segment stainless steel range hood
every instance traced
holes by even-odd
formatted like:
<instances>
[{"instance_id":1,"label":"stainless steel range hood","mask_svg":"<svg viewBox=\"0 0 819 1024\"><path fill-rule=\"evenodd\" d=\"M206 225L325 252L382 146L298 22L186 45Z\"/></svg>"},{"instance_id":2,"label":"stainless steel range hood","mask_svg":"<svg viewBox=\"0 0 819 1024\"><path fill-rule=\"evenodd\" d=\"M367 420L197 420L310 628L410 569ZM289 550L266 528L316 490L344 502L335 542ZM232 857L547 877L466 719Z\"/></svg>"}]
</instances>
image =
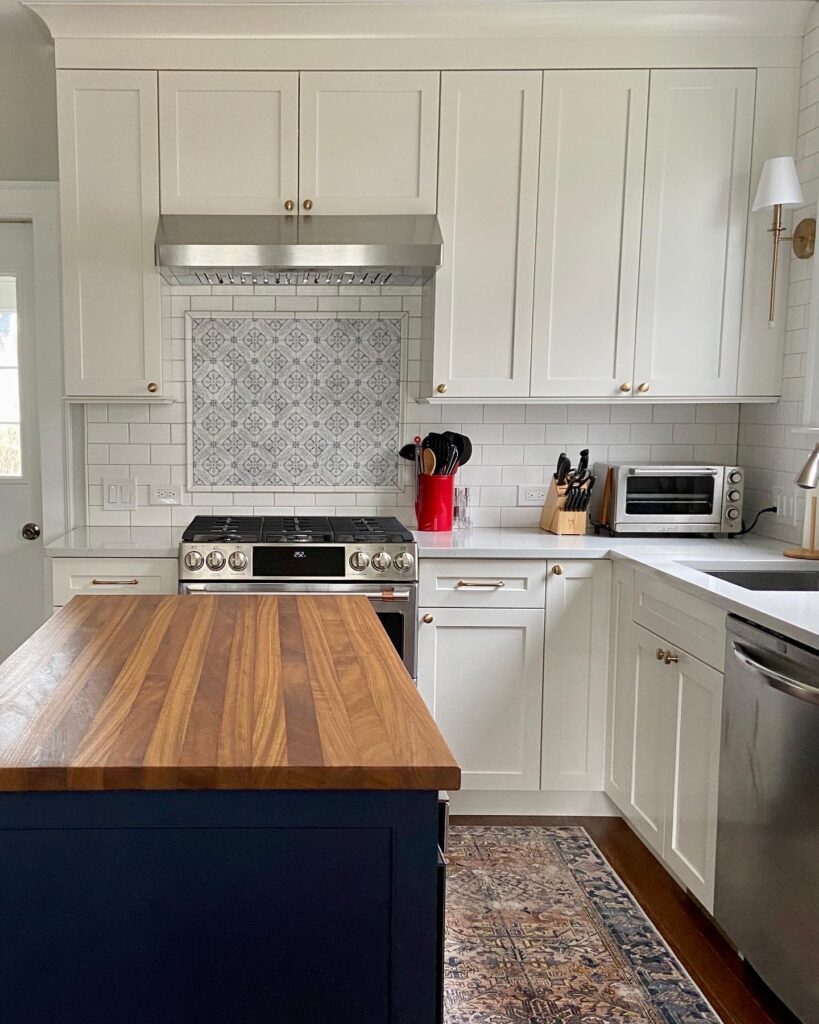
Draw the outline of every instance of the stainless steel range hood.
<instances>
[{"instance_id":1,"label":"stainless steel range hood","mask_svg":"<svg viewBox=\"0 0 819 1024\"><path fill-rule=\"evenodd\" d=\"M258 284L407 285L425 282L442 263L443 242L435 215L307 216L163 215L159 220L155 246L155 261L163 278L170 283L184 285L209 284L248 285Z\"/></svg>"}]
</instances>

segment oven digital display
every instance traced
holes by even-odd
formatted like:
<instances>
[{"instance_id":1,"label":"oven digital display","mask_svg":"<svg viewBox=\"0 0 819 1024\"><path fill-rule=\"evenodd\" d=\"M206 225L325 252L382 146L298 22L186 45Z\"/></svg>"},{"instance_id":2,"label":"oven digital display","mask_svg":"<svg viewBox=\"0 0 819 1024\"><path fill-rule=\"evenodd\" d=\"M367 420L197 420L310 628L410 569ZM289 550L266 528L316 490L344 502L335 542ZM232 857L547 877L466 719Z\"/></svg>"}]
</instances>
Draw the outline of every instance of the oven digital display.
<instances>
[{"instance_id":1,"label":"oven digital display","mask_svg":"<svg viewBox=\"0 0 819 1024\"><path fill-rule=\"evenodd\" d=\"M253 547L253 576L258 577L277 577L281 578L304 577L345 577L346 571L345 546L276 545Z\"/></svg>"}]
</instances>

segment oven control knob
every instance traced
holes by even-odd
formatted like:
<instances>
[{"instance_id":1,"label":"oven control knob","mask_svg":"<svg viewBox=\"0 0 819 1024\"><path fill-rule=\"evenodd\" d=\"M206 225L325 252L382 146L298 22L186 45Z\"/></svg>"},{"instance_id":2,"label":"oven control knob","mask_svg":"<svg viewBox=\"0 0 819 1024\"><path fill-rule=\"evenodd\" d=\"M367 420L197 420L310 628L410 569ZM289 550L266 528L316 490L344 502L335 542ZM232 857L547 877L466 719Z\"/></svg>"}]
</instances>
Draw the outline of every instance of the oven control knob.
<instances>
[{"instance_id":1,"label":"oven control knob","mask_svg":"<svg viewBox=\"0 0 819 1024\"><path fill-rule=\"evenodd\" d=\"M201 568L204 563L204 558L200 551L196 550L191 550L184 556L184 562L186 567L191 570L197 570Z\"/></svg>"},{"instance_id":2,"label":"oven control knob","mask_svg":"<svg viewBox=\"0 0 819 1024\"><path fill-rule=\"evenodd\" d=\"M371 561L372 567L377 571L382 572L389 568L392 560L390 555L386 552L380 551L374 554Z\"/></svg>"},{"instance_id":3,"label":"oven control knob","mask_svg":"<svg viewBox=\"0 0 819 1024\"><path fill-rule=\"evenodd\" d=\"M209 568L214 571L219 571L225 566L225 556L220 550L214 550L209 552L206 558L206 563Z\"/></svg>"},{"instance_id":4,"label":"oven control knob","mask_svg":"<svg viewBox=\"0 0 819 1024\"><path fill-rule=\"evenodd\" d=\"M234 551L229 555L228 562L231 569L238 571L242 571L247 567L248 561L247 555L243 552L239 551Z\"/></svg>"},{"instance_id":5,"label":"oven control knob","mask_svg":"<svg viewBox=\"0 0 819 1024\"><path fill-rule=\"evenodd\" d=\"M350 556L349 563L352 568L357 571L362 571L366 570L370 563L370 559L367 553L363 551L356 551Z\"/></svg>"},{"instance_id":6,"label":"oven control knob","mask_svg":"<svg viewBox=\"0 0 819 1024\"><path fill-rule=\"evenodd\" d=\"M742 473L738 470L732 470L728 475L728 479L730 483L735 484L741 482L743 478Z\"/></svg>"},{"instance_id":7,"label":"oven control knob","mask_svg":"<svg viewBox=\"0 0 819 1024\"><path fill-rule=\"evenodd\" d=\"M735 508L729 508L726 513L728 520L736 520L739 518L740 514L739 510Z\"/></svg>"},{"instance_id":8,"label":"oven control knob","mask_svg":"<svg viewBox=\"0 0 819 1024\"><path fill-rule=\"evenodd\" d=\"M739 502L741 495L738 490L732 490L728 492L727 497L729 501L734 502Z\"/></svg>"},{"instance_id":9,"label":"oven control knob","mask_svg":"<svg viewBox=\"0 0 819 1024\"><path fill-rule=\"evenodd\" d=\"M411 570L414 564L414 558L409 552L401 552L394 557L394 564L397 569L402 572L407 572Z\"/></svg>"}]
</instances>

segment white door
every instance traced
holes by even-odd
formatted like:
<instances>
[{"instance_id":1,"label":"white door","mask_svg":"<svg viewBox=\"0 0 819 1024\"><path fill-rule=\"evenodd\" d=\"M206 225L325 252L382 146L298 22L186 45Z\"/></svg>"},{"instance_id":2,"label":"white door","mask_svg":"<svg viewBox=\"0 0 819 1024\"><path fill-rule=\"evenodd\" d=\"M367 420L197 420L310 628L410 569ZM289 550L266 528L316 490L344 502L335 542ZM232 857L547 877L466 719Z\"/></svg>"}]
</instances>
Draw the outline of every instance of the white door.
<instances>
[{"instance_id":1,"label":"white door","mask_svg":"<svg viewBox=\"0 0 819 1024\"><path fill-rule=\"evenodd\" d=\"M543 85L531 393L535 396L627 397L633 371L648 85L648 71L545 71Z\"/></svg>"},{"instance_id":2,"label":"white door","mask_svg":"<svg viewBox=\"0 0 819 1024\"><path fill-rule=\"evenodd\" d=\"M161 281L154 264L154 245L159 209L157 77L153 71L69 71L57 71L65 378L68 396L147 399L161 397Z\"/></svg>"},{"instance_id":3,"label":"white door","mask_svg":"<svg viewBox=\"0 0 819 1024\"><path fill-rule=\"evenodd\" d=\"M754 70L667 70L651 72L637 324L635 380L649 389L636 392L646 398L668 396L727 396L736 395L746 227L749 193L754 103L755 71Z\"/></svg>"},{"instance_id":4,"label":"white door","mask_svg":"<svg viewBox=\"0 0 819 1024\"><path fill-rule=\"evenodd\" d=\"M432 394L466 397L524 397L529 391L542 73L531 71L487 71L442 73L438 203L438 213L444 240L444 263L435 278L436 289Z\"/></svg>"},{"instance_id":5,"label":"white door","mask_svg":"<svg viewBox=\"0 0 819 1024\"><path fill-rule=\"evenodd\" d=\"M610 667L607 722L607 754L604 790L627 816L631 789L632 754L634 737L634 693L636 674L636 662L634 650L634 624L632 620L633 585L634 571L616 562L613 567L611 600L612 610L609 663Z\"/></svg>"},{"instance_id":6,"label":"white door","mask_svg":"<svg viewBox=\"0 0 819 1024\"><path fill-rule=\"evenodd\" d=\"M462 788L482 790L538 790L540 775L540 730L543 672L544 613L538 609L494 609L428 608L420 612L418 660L418 687L462 769Z\"/></svg>"},{"instance_id":7,"label":"white door","mask_svg":"<svg viewBox=\"0 0 819 1024\"><path fill-rule=\"evenodd\" d=\"M301 209L320 214L416 214L436 212L439 84L438 71L364 72L332 72L301 72L300 81L299 189Z\"/></svg>"},{"instance_id":8,"label":"white door","mask_svg":"<svg viewBox=\"0 0 819 1024\"><path fill-rule=\"evenodd\" d=\"M159 120L161 176L161 208L163 213L234 214L283 214L289 201L294 209L298 198L298 122L299 72L226 72L170 71L159 73Z\"/></svg>"},{"instance_id":9,"label":"white door","mask_svg":"<svg viewBox=\"0 0 819 1024\"><path fill-rule=\"evenodd\" d=\"M670 730L669 725L669 709L672 684L668 667L657 656L658 649L665 646L660 639L641 627L635 625L633 654L634 664L633 735L631 791L628 816L635 828L655 851L662 857L666 830Z\"/></svg>"},{"instance_id":10,"label":"white door","mask_svg":"<svg viewBox=\"0 0 819 1024\"><path fill-rule=\"evenodd\" d=\"M42 512L34 339L33 249L31 224L0 223L0 581L0 662L18 647L45 619L43 546L40 539L25 540L21 532L28 523L40 527Z\"/></svg>"},{"instance_id":11,"label":"white door","mask_svg":"<svg viewBox=\"0 0 819 1024\"><path fill-rule=\"evenodd\" d=\"M709 911L713 903L717 818L719 759L722 713L723 674L675 648L679 661L669 666L674 737L669 753L674 758L671 779L669 815L664 858L678 877Z\"/></svg>"},{"instance_id":12,"label":"white door","mask_svg":"<svg viewBox=\"0 0 819 1024\"><path fill-rule=\"evenodd\" d=\"M546 589L546 626L543 710L541 788L547 790L574 790L594 791L602 789L605 746L605 722L610 614L611 562L568 560L562 563L549 562Z\"/></svg>"}]
</instances>

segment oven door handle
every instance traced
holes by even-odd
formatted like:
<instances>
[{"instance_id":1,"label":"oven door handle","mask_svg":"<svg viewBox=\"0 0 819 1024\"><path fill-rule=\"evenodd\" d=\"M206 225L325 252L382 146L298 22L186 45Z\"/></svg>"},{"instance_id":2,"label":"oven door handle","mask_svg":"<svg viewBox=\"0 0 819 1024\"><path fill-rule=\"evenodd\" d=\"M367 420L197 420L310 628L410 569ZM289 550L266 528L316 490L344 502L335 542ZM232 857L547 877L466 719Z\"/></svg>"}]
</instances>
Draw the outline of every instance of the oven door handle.
<instances>
[{"instance_id":1,"label":"oven door handle","mask_svg":"<svg viewBox=\"0 0 819 1024\"><path fill-rule=\"evenodd\" d=\"M331 591L305 591L284 590L280 591L264 590L254 590L252 587L240 590L226 590L212 589L208 583L190 583L186 582L182 584L184 594L233 594L239 596L323 597L330 596L362 596L372 599L397 602L408 602L411 598L411 593L409 589L395 590L385 587L335 594Z\"/></svg>"},{"instance_id":2,"label":"oven door handle","mask_svg":"<svg viewBox=\"0 0 819 1024\"><path fill-rule=\"evenodd\" d=\"M766 665L752 657L746 649L735 642L731 642L736 659L746 668L762 677L769 686L786 694L807 702L819 705L819 689L807 682L787 675L770 666Z\"/></svg>"}]
</instances>

